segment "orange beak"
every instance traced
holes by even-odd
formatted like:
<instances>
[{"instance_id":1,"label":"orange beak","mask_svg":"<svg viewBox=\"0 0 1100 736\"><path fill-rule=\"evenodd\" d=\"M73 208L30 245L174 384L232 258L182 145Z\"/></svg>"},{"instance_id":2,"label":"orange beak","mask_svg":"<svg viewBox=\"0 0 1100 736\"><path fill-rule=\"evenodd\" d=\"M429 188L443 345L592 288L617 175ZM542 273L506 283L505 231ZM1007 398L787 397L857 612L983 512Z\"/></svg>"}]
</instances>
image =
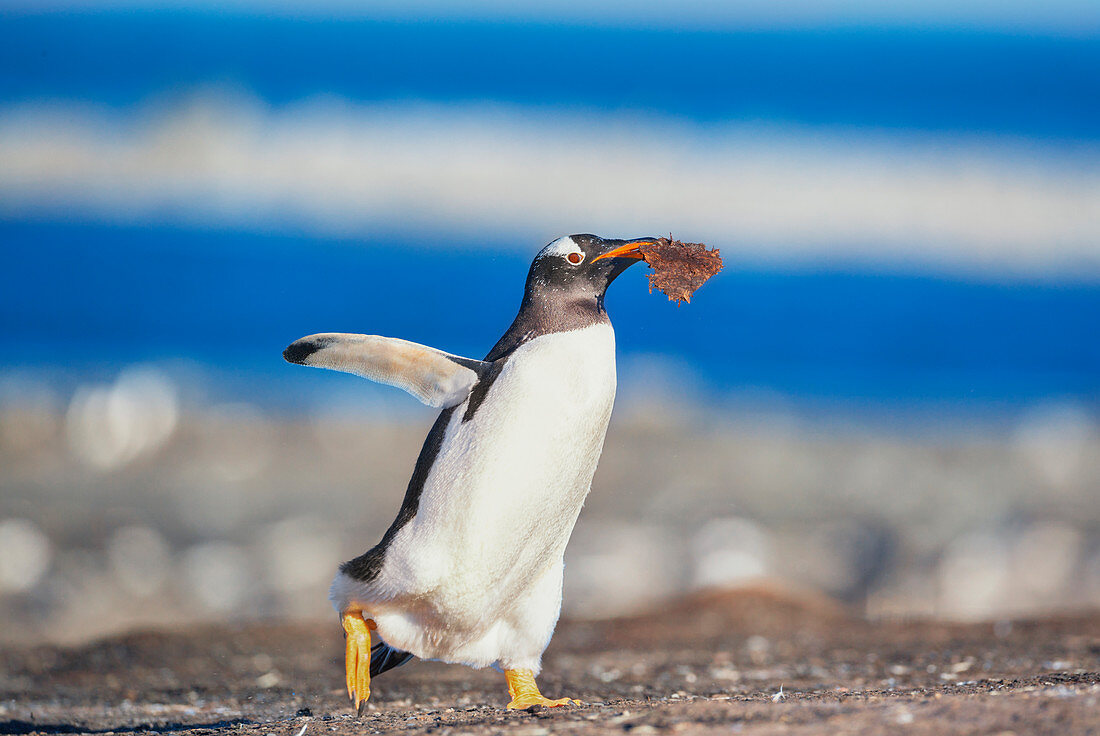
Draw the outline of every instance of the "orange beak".
<instances>
[{"instance_id":1,"label":"orange beak","mask_svg":"<svg viewBox=\"0 0 1100 736\"><path fill-rule=\"evenodd\" d=\"M610 257L627 258L638 260L644 259L642 255L639 251L640 246L645 245L652 245L654 241L648 240L641 240L626 244L600 255L593 259L593 262L601 259Z\"/></svg>"}]
</instances>

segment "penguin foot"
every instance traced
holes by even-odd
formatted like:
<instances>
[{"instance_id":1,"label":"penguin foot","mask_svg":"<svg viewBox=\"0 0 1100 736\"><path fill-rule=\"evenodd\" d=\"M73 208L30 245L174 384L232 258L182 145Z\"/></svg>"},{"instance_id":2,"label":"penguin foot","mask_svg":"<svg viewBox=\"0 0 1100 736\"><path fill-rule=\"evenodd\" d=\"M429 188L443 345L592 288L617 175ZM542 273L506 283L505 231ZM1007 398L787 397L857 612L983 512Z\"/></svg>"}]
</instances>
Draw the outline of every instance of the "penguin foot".
<instances>
[{"instance_id":1,"label":"penguin foot","mask_svg":"<svg viewBox=\"0 0 1100 736\"><path fill-rule=\"evenodd\" d=\"M581 701L568 698L554 700L544 697L539 690L532 671L527 669L505 670L510 694L513 700L507 705L507 709L523 709L537 705L545 707L558 707L570 705L582 705Z\"/></svg>"},{"instance_id":2,"label":"penguin foot","mask_svg":"<svg viewBox=\"0 0 1100 736\"><path fill-rule=\"evenodd\" d=\"M364 619L361 611L348 611L343 614L342 619L346 643L345 659L346 683L349 696L357 709L361 716L370 694L371 630L376 628L374 620Z\"/></svg>"}]
</instances>

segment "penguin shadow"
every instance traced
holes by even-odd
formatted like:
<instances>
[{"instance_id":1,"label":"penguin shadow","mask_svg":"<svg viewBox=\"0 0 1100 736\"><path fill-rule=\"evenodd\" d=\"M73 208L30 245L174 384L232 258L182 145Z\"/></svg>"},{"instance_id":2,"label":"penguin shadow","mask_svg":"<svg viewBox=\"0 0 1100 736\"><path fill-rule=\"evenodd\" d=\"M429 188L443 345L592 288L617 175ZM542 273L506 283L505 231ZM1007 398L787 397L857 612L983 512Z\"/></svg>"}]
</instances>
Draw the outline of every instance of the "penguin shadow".
<instances>
[{"instance_id":1,"label":"penguin shadow","mask_svg":"<svg viewBox=\"0 0 1100 736\"><path fill-rule=\"evenodd\" d=\"M230 719L201 723L178 723L156 724L146 723L129 726L109 726L101 728L90 728L78 724L66 723L38 723L17 719L0 721L0 735L53 734L94 734L117 733L176 732L197 729L216 729L227 728L239 725L255 725L257 721L241 718Z\"/></svg>"}]
</instances>

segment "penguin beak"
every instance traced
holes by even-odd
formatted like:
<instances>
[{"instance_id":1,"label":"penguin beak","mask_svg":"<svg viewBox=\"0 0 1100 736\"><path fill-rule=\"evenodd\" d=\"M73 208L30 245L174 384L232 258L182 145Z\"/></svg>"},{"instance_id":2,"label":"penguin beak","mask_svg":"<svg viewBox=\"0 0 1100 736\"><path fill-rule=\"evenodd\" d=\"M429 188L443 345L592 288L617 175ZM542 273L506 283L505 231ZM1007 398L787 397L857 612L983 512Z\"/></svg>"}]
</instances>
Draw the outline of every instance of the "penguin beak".
<instances>
[{"instance_id":1,"label":"penguin beak","mask_svg":"<svg viewBox=\"0 0 1100 736\"><path fill-rule=\"evenodd\" d=\"M643 257L639 250L641 245L652 245L655 241L652 239L645 238L629 242L612 249L594 258L593 262L606 258L624 258L642 261Z\"/></svg>"}]
</instances>

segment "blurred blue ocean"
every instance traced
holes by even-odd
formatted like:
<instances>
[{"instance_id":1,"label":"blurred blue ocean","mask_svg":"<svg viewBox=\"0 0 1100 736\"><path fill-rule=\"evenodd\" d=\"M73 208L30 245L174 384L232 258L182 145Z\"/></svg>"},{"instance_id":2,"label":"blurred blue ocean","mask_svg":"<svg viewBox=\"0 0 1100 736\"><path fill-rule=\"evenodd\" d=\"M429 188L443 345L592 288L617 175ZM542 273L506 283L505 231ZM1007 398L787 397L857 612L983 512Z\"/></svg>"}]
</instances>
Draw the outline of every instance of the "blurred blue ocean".
<instances>
[{"instance_id":1,"label":"blurred blue ocean","mask_svg":"<svg viewBox=\"0 0 1100 736\"><path fill-rule=\"evenodd\" d=\"M303 374L282 364L281 349L299 336L322 330L392 334L478 358L487 352L515 315L529 258L502 245L499 253L483 254L472 248L434 248L393 236L354 241L161 227L118 227L89 224L0 222L8 266L0 277L0 302L6 340L20 349L8 354L8 366L47 364L88 371L112 365L187 357L208 365L248 373L232 387L250 399L302 408ZM727 260L726 270L697 294L694 304L676 307L646 289L641 267L627 273L609 292L608 308L615 322L621 354L672 354L693 370L684 378L720 395L733 390L769 391L803 400L840 399L864 405L958 404L971 411L1003 410L1047 399L1093 401L1100 393L1100 285L1093 283L1002 283L854 269L777 270Z\"/></svg>"},{"instance_id":2,"label":"blurred blue ocean","mask_svg":"<svg viewBox=\"0 0 1100 736\"><path fill-rule=\"evenodd\" d=\"M698 139L705 159L707 135L729 123L791 132L812 142L831 135L858 147L865 138L888 142L880 163L901 185L893 205L906 217L907 160L891 163L891 151L910 151L910 139L947 141L942 169L950 171L954 148L980 154L1009 146L1021 160L1052 168L1027 192L1053 190L1077 224L1046 239L1042 220L1011 247L1006 270L996 236L979 234L997 211L971 226L966 214L947 213L942 257L902 224L847 236L858 224L814 235L813 224L768 239L719 224L693 232L691 218L658 220L618 213L608 237L664 233L707 241L727 253L727 269L681 309L646 291L640 267L616 283L609 301L624 358L667 355L691 370L693 387L713 397L748 391L866 406L881 402L1000 411L1050 399L1095 404L1100 397L1100 227L1092 168L1100 138L1100 38L957 28L853 27L700 31L507 21L430 22L203 11L103 10L39 12L0 11L0 102L9 162L52 134L27 121L25 111L45 109L50 126L78 125L90 109L116 126L86 136L97 147L141 137L152 108L168 123L198 89L240 96L269 119L326 99L360 107L424 105L443 132L449 107L504 105L529 121L578 120L570 130L583 139L586 116L629 123L652 121ZM419 183L392 211L376 203L366 225L317 227L266 215L296 204L282 189L262 206L203 189L204 181L148 185L164 195L133 216L111 193L123 176L112 172L8 180L0 194L0 333L11 346L0 366L15 371L42 370L75 381L133 362L186 359L216 370L228 392L289 408L337 378L307 378L280 362L284 344L316 330L392 334L479 357L515 315L529 258L545 241L604 221L551 204L530 229L491 221L490 214L439 214L438 201L451 195ZM60 138L28 171L46 171L61 158L80 163L83 149ZM259 149L279 157L283 140L260 125ZM965 268L957 268L952 237L975 242ZM138 187L162 165L154 155L127 185ZM803 164L781 149L774 157L797 172ZM1084 179L1081 188L1061 180L1063 170ZM1056 224L1067 219L1053 209L1038 213ZM775 259L772 239L794 249ZM518 221L523 204L500 206ZM828 176L809 189L828 195ZM295 139L309 150L309 128ZM833 217L826 199L820 219Z\"/></svg>"},{"instance_id":3,"label":"blurred blue ocean","mask_svg":"<svg viewBox=\"0 0 1100 736\"><path fill-rule=\"evenodd\" d=\"M0 48L0 99L67 98L117 106L132 105L153 96L211 83L235 85L277 106L318 94L355 100L499 101L554 110L573 107L609 110L631 117L658 115L701 121L737 119L990 133L1091 141L1100 135L1100 39L958 30L919 30L886 27L744 31L661 30L511 22L410 22L357 18L321 19L199 12L114 12L10 14L2 18L4 42Z\"/></svg>"}]
</instances>

